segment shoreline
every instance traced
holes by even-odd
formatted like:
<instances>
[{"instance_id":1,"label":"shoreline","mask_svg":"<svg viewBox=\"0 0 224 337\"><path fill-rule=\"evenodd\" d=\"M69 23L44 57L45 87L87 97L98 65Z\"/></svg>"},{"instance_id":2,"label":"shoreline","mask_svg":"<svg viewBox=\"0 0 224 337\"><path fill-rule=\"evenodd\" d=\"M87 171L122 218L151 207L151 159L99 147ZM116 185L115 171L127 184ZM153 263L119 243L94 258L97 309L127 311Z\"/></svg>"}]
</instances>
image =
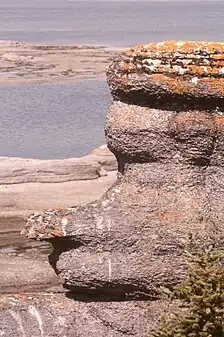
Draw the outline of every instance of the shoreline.
<instances>
[{"instance_id":1,"label":"shoreline","mask_svg":"<svg viewBox=\"0 0 224 337\"><path fill-rule=\"evenodd\" d=\"M99 45L55 44L32 44L14 41L4 41L0 40L0 85L11 84L15 85L28 83L33 84L60 83L82 79L105 79L105 70L110 61L120 52L125 48L118 48L109 46Z\"/></svg>"}]
</instances>

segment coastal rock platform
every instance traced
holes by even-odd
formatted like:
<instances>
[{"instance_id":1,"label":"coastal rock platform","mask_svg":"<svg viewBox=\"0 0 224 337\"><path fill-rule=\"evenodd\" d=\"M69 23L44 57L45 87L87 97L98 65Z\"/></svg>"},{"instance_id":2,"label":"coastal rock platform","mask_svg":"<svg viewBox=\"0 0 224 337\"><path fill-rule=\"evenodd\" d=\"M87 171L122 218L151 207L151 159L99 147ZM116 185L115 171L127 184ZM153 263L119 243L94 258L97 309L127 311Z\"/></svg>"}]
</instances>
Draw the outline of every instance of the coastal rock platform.
<instances>
[{"instance_id":1,"label":"coastal rock platform","mask_svg":"<svg viewBox=\"0 0 224 337\"><path fill-rule=\"evenodd\" d=\"M106 66L110 61L119 51L105 46L93 46L71 45L37 45L12 41L4 41L0 41L0 84L38 83L43 83L73 80L79 78L89 78L104 77Z\"/></svg>"},{"instance_id":2,"label":"coastal rock platform","mask_svg":"<svg viewBox=\"0 0 224 337\"><path fill-rule=\"evenodd\" d=\"M114 156L104 144L86 156L81 158L73 158L61 160L43 160L19 158L7 157L0 157L0 192L3 197L0 201L0 216L21 215L27 214L31 212L41 210L52 205L55 207L63 207L79 203L91 201L98 197L104 190L107 187L115 180L117 168L117 163ZM75 201L74 197L74 193L77 197Z\"/></svg>"}]
</instances>

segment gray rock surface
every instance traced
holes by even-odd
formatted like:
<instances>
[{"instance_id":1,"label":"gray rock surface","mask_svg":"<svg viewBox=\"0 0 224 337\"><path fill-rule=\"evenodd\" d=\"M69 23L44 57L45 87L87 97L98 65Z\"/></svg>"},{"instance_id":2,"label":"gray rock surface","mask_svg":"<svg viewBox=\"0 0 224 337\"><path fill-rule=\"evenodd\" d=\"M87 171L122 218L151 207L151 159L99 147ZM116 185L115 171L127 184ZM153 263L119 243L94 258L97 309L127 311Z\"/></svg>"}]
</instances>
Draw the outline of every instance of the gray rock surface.
<instances>
[{"instance_id":1,"label":"gray rock surface","mask_svg":"<svg viewBox=\"0 0 224 337\"><path fill-rule=\"evenodd\" d=\"M223 136L224 115L223 90L224 44L168 42L160 44L153 44L137 47L128 51L114 60L108 71L108 82L115 100L107 114L106 133L108 147L117 158L119 172L117 181L113 185L100 199L87 205L61 210L50 210L40 214L31 215L28 219L24 231L29 238L51 242L54 249L49 260L64 286L74 294L78 292L87 295L121 297L118 307L122 309L124 299L135 305L138 299L146 301L149 306L161 300L161 287L173 287L183 279L186 269L183 253L189 243L189 234L196 234L202 238L215 234L218 245L223 246L224 194L222 181L223 169ZM149 68L139 67L137 60L142 58L142 53L155 62L159 59L164 66ZM113 307L113 301L109 305L113 318L118 320L125 316L130 323L133 319L127 308L123 308L123 313ZM142 325L131 333L126 331L123 335L144 336ZM182 68L186 69L185 76L172 65L179 64L184 59ZM152 330L154 322L149 313L147 329ZM103 336L113 336L114 332L111 327ZM204 90L209 96L205 110L205 99ZM209 68L209 73L204 72L205 62ZM91 325L91 320L87 320L85 326ZM109 304L103 303L101 311ZM86 331L81 335L86 336L90 332ZM78 318L82 323L82 315ZM219 61L217 68L216 57ZM155 77L154 74L164 76Z\"/></svg>"},{"instance_id":2,"label":"gray rock surface","mask_svg":"<svg viewBox=\"0 0 224 337\"><path fill-rule=\"evenodd\" d=\"M106 172L109 171L117 170L115 157L113 155L106 146L102 146L83 158L73 158L61 160L44 160L30 159L7 157L0 157L0 185L18 184L25 183L55 183L82 180L91 180L99 178L103 168Z\"/></svg>"},{"instance_id":3,"label":"gray rock surface","mask_svg":"<svg viewBox=\"0 0 224 337\"><path fill-rule=\"evenodd\" d=\"M17 254L21 256L17 256L14 254L6 254L7 250L5 248L5 253L0 253L0 292L9 294L10 293L15 293L27 291L38 291L45 290L54 286L59 285L58 279L56 275L51 268L49 268L48 260L44 255L31 258L28 254Z\"/></svg>"},{"instance_id":4,"label":"gray rock surface","mask_svg":"<svg viewBox=\"0 0 224 337\"><path fill-rule=\"evenodd\" d=\"M142 301L114 301L110 298L83 297L78 295L73 299L68 295L67 297L61 294L47 294L37 295L32 293L27 295L26 294L5 296L0 296L0 311L1 319L0 332L1 336L13 337L17 336L36 337L53 337L57 336L64 337L81 337L85 336L94 337L106 337L104 336L114 337L135 336L148 337L148 328L154 326L164 308L164 303L157 301L149 303Z\"/></svg>"},{"instance_id":5,"label":"gray rock surface","mask_svg":"<svg viewBox=\"0 0 224 337\"><path fill-rule=\"evenodd\" d=\"M112 184L116 180L117 164L115 157L108 149L106 145L102 146L94 150L88 155L82 158L73 158L62 160L42 160L7 157L0 157L0 193L2 197L0 199L0 217L20 216L25 217L31 213L52 207L68 207L72 205L77 205L90 202L100 197Z\"/></svg>"}]
</instances>

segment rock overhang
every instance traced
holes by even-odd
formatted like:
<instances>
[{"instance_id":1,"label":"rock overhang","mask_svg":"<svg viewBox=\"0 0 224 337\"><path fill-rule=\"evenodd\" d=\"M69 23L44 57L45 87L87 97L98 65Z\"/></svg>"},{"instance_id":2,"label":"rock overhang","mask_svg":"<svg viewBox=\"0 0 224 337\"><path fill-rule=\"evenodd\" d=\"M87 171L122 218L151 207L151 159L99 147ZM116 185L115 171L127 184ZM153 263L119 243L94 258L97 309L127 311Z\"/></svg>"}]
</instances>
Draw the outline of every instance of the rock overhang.
<instances>
[{"instance_id":1,"label":"rock overhang","mask_svg":"<svg viewBox=\"0 0 224 337\"><path fill-rule=\"evenodd\" d=\"M224 110L224 43L215 42L174 41L165 41L167 42L153 43L140 45L129 49L117 57L110 65L107 70L108 83L110 87L112 94L115 99L135 104L147 105L151 107L182 108L192 107L205 110L215 109Z\"/></svg>"}]
</instances>

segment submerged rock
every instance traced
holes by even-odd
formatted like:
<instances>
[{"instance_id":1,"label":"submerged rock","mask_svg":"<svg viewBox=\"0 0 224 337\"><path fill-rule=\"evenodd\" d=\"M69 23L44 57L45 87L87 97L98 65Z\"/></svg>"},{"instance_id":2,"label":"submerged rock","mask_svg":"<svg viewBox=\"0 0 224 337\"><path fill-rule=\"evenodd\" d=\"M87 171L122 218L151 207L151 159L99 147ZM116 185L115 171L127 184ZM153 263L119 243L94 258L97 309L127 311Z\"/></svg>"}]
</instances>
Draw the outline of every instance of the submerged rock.
<instances>
[{"instance_id":1,"label":"submerged rock","mask_svg":"<svg viewBox=\"0 0 224 337\"><path fill-rule=\"evenodd\" d=\"M105 131L108 146L117 158L119 171L117 181L104 195L101 199L85 206L62 210L53 210L29 217L24 231L28 237L39 240L47 240L53 244L54 250L50 257L50 262L65 287L74 293L95 294L106 296L118 296L135 302L137 298L152 303L161 299L161 287L172 287L181 281L185 274L185 260L182 253L188 244L190 234L196 234L201 238L215 234L218 243L222 246L223 238L224 206L223 200L224 196L223 142L224 126L224 43L181 42L183 41L144 45L129 50L114 60L108 70L108 82L115 100L108 112ZM140 337L143 333L140 328L131 334ZM105 336L114 336L108 332Z\"/></svg>"}]
</instances>

